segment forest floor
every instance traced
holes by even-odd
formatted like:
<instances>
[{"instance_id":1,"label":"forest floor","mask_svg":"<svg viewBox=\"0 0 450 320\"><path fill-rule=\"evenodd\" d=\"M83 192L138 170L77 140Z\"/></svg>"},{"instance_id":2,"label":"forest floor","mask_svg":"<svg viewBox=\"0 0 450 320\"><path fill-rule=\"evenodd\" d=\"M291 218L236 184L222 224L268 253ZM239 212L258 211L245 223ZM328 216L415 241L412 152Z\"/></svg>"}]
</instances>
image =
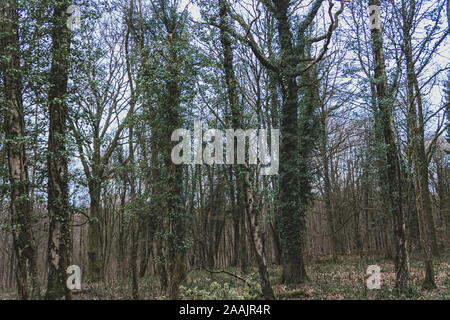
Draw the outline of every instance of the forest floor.
<instances>
[{"instance_id":1,"label":"forest floor","mask_svg":"<svg viewBox=\"0 0 450 320\"><path fill-rule=\"evenodd\" d=\"M423 263L416 258L412 258L410 263L411 267L412 286L409 293L400 295L394 289L395 280L394 267L392 262L379 257L373 257L361 259L357 257L341 257L335 262L328 257L324 257L311 261L306 268L309 279L306 283L289 287L281 284L281 267L272 265L269 269L271 282L278 299L325 300L341 300L346 299L355 300L394 300L398 299L425 300L450 300L450 251L442 255L440 261L435 260L434 265L436 288L430 291L422 288L421 283L424 276L424 271ZM186 280L180 290L182 299L214 300L229 299L261 299L256 268L246 275L241 274L239 270L235 268L213 272L203 269L195 269L188 272ZM73 295L75 300L106 300L131 299L130 280L123 280L107 284L96 284L83 286L83 292ZM139 293L141 299L150 299L155 300L166 299L161 289L160 282L157 276L143 278L139 280ZM369 276L366 272L369 265L378 265L381 269L381 290L368 290L366 283ZM14 299L14 294L0 293L0 299Z\"/></svg>"}]
</instances>

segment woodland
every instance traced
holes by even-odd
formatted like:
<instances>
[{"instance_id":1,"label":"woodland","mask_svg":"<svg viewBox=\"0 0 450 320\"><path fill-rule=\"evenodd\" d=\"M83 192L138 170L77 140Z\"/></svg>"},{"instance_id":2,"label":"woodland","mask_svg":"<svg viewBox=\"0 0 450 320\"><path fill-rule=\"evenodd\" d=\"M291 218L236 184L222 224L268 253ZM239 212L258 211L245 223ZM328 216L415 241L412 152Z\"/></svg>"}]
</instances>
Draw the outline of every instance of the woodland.
<instances>
[{"instance_id":1,"label":"woodland","mask_svg":"<svg viewBox=\"0 0 450 320\"><path fill-rule=\"evenodd\" d=\"M0 0L0 300L238 300L345 300L450 300L450 0ZM177 130L192 138L180 154ZM248 130L259 132L260 144L252 140ZM203 150L190 161L190 148ZM239 130L243 135L227 136L228 129ZM174 161L174 152L186 161Z\"/></svg>"}]
</instances>

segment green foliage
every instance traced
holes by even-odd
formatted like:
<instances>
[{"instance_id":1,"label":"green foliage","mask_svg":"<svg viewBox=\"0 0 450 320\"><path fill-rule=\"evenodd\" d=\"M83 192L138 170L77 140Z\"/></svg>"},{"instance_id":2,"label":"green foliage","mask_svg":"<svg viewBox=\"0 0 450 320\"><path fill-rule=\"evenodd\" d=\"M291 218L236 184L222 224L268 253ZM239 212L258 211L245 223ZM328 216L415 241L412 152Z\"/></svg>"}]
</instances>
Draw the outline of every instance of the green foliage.
<instances>
[{"instance_id":1,"label":"green foliage","mask_svg":"<svg viewBox=\"0 0 450 320\"><path fill-rule=\"evenodd\" d=\"M180 286L180 294L182 299L189 300L253 300L261 298L262 294L257 273L252 273L246 281L242 291L234 288L227 282L222 284L215 281L210 284L209 288L202 289L197 286L190 288L184 286Z\"/></svg>"},{"instance_id":2,"label":"green foliage","mask_svg":"<svg viewBox=\"0 0 450 320\"><path fill-rule=\"evenodd\" d=\"M246 300L253 300L258 299L262 297L262 293L261 288L260 281L259 277L257 273L252 273L246 280L243 292L243 296L244 296Z\"/></svg>"},{"instance_id":3,"label":"green foliage","mask_svg":"<svg viewBox=\"0 0 450 320\"><path fill-rule=\"evenodd\" d=\"M211 282L209 289L200 289L196 286L192 288L188 288L184 286L180 286L180 295L181 299L186 300L243 300L245 299L243 295L239 293L236 289L231 287L229 283L221 284L217 282Z\"/></svg>"}]
</instances>

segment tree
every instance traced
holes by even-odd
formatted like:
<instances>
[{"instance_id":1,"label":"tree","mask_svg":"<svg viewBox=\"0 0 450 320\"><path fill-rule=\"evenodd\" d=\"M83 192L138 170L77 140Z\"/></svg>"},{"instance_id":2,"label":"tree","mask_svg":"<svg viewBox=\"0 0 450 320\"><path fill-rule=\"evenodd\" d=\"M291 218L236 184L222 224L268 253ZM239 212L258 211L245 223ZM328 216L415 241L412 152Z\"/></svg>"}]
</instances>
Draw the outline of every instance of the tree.
<instances>
[{"instance_id":1,"label":"tree","mask_svg":"<svg viewBox=\"0 0 450 320\"><path fill-rule=\"evenodd\" d=\"M373 52L375 67L374 81L376 85L376 92L377 102L380 124L382 128L385 146L386 168L386 173L389 178L387 181L387 186L390 208L394 222L394 230L396 249L395 267L396 277L396 288L403 292L409 288L410 275L409 272L409 262L405 225L405 216L402 201L403 194L401 177L400 158L398 147L395 140L395 134L392 122L393 112L393 100L388 87L382 34L380 29L374 27L371 32ZM380 6L380 0L369 0L369 7L373 5Z\"/></svg>"},{"instance_id":2,"label":"tree","mask_svg":"<svg viewBox=\"0 0 450 320\"><path fill-rule=\"evenodd\" d=\"M412 37L413 20L416 13L416 0L411 0L409 7L402 7L403 29L403 36L404 42L402 48L405 54L407 69L408 95L409 112L408 113L408 125L410 132L414 177L416 207L418 217L419 233L425 256L425 263L426 273L424 286L428 288L435 288L434 275L431 254L431 249L437 252L436 234L432 215L431 200L428 182L428 160L425 153L424 128L422 99L416 74L413 56ZM426 215L429 220L424 220ZM418 107L416 109L416 99Z\"/></svg>"},{"instance_id":3,"label":"tree","mask_svg":"<svg viewBox=\"0 0 450 320\"><path fill-rule=\"evenodd\" d=\"M450 143L450 73L449 71L447 82L446 80L444 92L446 94L445 109L445 113L447 117L447 129L446 138L449 143Z\"/></svg>"},{"instance_id":4,"label":"tree","mask_svg":"<svg viewBox=\"0 0 450 320\"><path fill-rule=\"evenodd\" d=\"M447 20L449 27L450 25L450 0L447 0L447 5L446 3L447 11Z\"/></svg>"},{"instance_id":5,"label":"tree","mask_svg":"<svg viewBox=\"0 0 450 320\"><path fill-rule=\"evenodd\" d=\"M244 191L246 216L249 222L252 247L257 258L258 266L261 282L261 288L265 299L274 301L275 297L270 282L267 267L264 244L261 234L262 234L260 223L261 218L260 213L254 194L254 186L251 180L251 173L247 165L243 170L236 169L236 181L240 192L242 186ZM227 91L232 117L232 123L234 128L241 128L242 119L239 109L237 89L237 83L233 66L233 53L230 38L228 32L230 28L228 18L228 12L229 10L227 1L223 0L219 0L220 20L220 31L223 54L223 62L225 73L225 81L227 85ZM235 143L234 154L237 154L237 147ZM235 225L237 219L235 217Z\"/></svg>"},{"instance_id":6,"label":"tree","mask_svg":"<svg viewBox=\"0 0 450 320\"><path fill-rule=\"evenodd\" d=\"M220 28L220 37L223 53L223 66L225 73L225 79L232 119L232 124L233 128L241 128L241 124L238 91L238 86L233 65L233 52L231 39L228 30L230 28L229 13L229 3L225 0L219 0L219 11L220 20L219 24ZM242 216L245 214L242 209L244 206L242 202L243 198L241 195L243 185L241 177L238 170L234 170L234 174L237 187L237 192L236 201L232 202L238 204L234 207L233 214L234 240L235 249L234 247L236 265L239 258L243 258L245 254L241 248L241 234ZM235 193L234 188L231 192L233 197ZM234 155L237 152L235 147Z\"/></svg>"},{"instance_id":7,"label":"tree","mask_svg":"<svg viewBox=\"0 0 450 320\"><path fill-rule=\"evenodd\" d=\"M9 172L11 201L10 208L14 248L18 264L17 278L18 295L20 299L36 298L39 294L36 256L35 255L35 242L32 230L32 206L30 198L28 166L27 164L25 127L22 92L23 87L19 39L19 25L18 2L14 0L8 0L0 9L0 48L4 55L0 63L3 85L3 93L6 105L2 106L4 113L5 148L7 155ZM28 290L30 280L32 285L32 294ZM29 280L29 273L32 278Z\"/></svg>"},{"instance_id":8,"label":"tree","mask_svg":"<svg viewBox=\"0 0 450 320\"><path fill-rule=\"evenodd\" d=\"M67 145L67 103L66 99L70 65L70 32L66 25L65 13L71 2L65 0L55 1L51 22L52 26L51 34L52 40L52 47L51 51L52 63L49 78L50 85L48 97L49 115L50 123L48 143L48 204L49 226L48 251L48 277L46 299L57 299L64 295L67 300L71 300L71 293L66 284L66 270L70 264L71 248L71 231L70 224L71 220L68 187L69 179Z\"/></svg>"},{"instance_id":9,"label":"tree","mask_svg":"<svg viewBox=\"0 0 450 320\"><path fill-rule=\"evenodd\" d=\"M126 93L130 88L130 80L127 80L127 73L125 48L121 45L125 37L121 28L117 29L117 23L121 23L114 15L115 11L108 13L103 7L94 8L92 24L83 29L83 41L74 48L76 60L75 60L73 108L68 119L71 131L76 143L76 146L87 182L90 203L89 208L88 269L87 275L88 279L95 282L101 280L104 276L104 249L106 245L104 238L104 220L102 206L102 191L106 183L118 168L124 165L129 161L130 157L126 158L117 166L111 166L111 160L115 150L125 142L124 132L130 124L133 113L138 111L136 106L133 110L129 108L130 100ZM98 28L102 29L99 34L95 33ZM103 18L96 17L104 13Z\"/></svg>"},{"instance_id":10,"label":"tree","mask_svg":"<svg viewBox=\"0 0 450 320\"><path fill-rule=\"evenodd\" d=\"M21 299L37 298L42 290L48 299L71 299L65 283L68 264L81 267L84 288L73 297L138 299L232 298L289 299L299 296L323 297L322 292L304 290L297 284L307 280L313 288L337 279L341 270L354 267L354 285L364 277L369 263L395 270L394 295L409 296L409 288L419 278L439 296L445 286L445 268L436 266L447 254L433 261L433 249L447 250L450 226L449 116L450 86L445 51L448 38L446 0L349 1L345 0L252 0L248 1L208 0L89 0L75 2L81 12L79 29L67 28L69 0L0 0L0 299L14 290ZM368 5L382 7L382 28L376 29L369 20ZM343 288L336 285L328 297L338 297ZM422 258L409 266L409 255ZM277 141L281 130L281 160ZM378 296L367 290L367 298Z\"/></svg>"},{"instance_id":11,"label":"tree","mask_svg":"<svg viewBox=\"0 0 450 320\"><path fill-rule=\"evenodd\" d=\"M157 249L160 260L162 285L168 284L168 295L170 299L179 299L179 287L186 274L186 254L188 247L186 225L187 216L184 189L184 176L185 168L174 163L171 158L171 153L177 142L172 141L172 133L176 130L183 127L186 104L190 101L191 84L193 71L193 51L189 42L187 11L179 12L180 1L155 0L150 3L153 15L149 21L149 36L160 47L146 47L145 50L154 50L155 55L150 59L150 53L144 52L145 66L142 71L141 86L147 88L143 92L143 99L146 106L156 106L148 110L153 142L152 157L155 174L153 184L154 191L153 200L158 211L160 226L160 235Z\"/></svg>"},{"instance_id":12,"label":"tree","mask_svg":"<svg viewBox=\"0 0 450 320\"><path fill-rule=\"evenodd\" d=\"M338 18L345 6L343 1L339 10L333 13L334 2L329 1L329 12L330 25L325 33L317 37L307 38L307 32L322 6L322 0L314 1L309 8L310 9L303 21L296 23L296 43L292 32L293 24L289 10L292 4L286 0L279 1L263 2L268 11L275 17L277 28L280 51L277 61L274 56L269 60L255 41L251 28L252 23L248 24L242 17L236 14L231 15L239 24L245 32L245 37L234 32L234 36L247 44L263 66L274 73L282 93L281 130L282 137L280 155L280 189L278 209L278 225L283 257L283 283L295 283L302 282L307 279L303 258L302 239L304 235L306 203L302 202L306 195L300 185L301 179L309 174L303 171L308 160L303 158L308 153L307 149L301 149L303 154L299 154L300 142L299 131L302 121L309 123L310 119L301 119L298 112L299 86L296 78L306 73L319 61L323 59L328 49L333 31L338 27ZM315 58L305 58L305 48L309 45L324 41L323 47ZM303 116L311 114L307 111ZM309 132L302 132L309 136Z\"/></svg>"}]
</instances>

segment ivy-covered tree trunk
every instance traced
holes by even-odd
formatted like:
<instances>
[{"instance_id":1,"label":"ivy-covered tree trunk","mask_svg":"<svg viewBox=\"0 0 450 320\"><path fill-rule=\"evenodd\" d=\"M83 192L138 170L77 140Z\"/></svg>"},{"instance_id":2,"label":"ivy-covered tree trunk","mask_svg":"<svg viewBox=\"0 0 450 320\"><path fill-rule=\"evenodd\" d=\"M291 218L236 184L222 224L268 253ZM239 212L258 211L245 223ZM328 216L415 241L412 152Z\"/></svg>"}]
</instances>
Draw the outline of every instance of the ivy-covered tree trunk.
<instances>
[{"instance_id":1,"label":"ivy-covered tree trunk","mask_svg":"<svg viewBox=\"0 0 450 320\"><path fill-rule=\"evenodd\" d=\"M183 199L183 167L175 164L171 161L170 154L176 143L171 141L167 145L166 155L167 181L167 206L169 222L168 252L169 292L169 298L175 300L179 298L179 286L184 279L186 274L185 255L186 251L185 234L185 207ZM176 28L175 21L172 21L166 26L169 32L167 36L167 41L169 57L167 63L168 80L166 84L167 94L167 102L163 107L163 111L166 115L167 137L170 141L171 133L182 126L182 120L180 112L180 99L181 93L178 81L179 73L179 64L177 51L179 32Z\"/></svg>"},{"instance_id":2,"label":"ivy-covered tree trunk","mask_svg":"<svg viewBox=\"0 0 450 320\"><path fill-rule=\"evenodd\" d=\"M296 42L291 29L292 16L289 11L292 3L287 0L272 0L264 3L268 14L272 14L276 21L276 28L278 32L279 52L280 58L276 59L272 56L269 60L259 46L252 32L252 24L248 25L242 17L233 13L232 16L246 32L244 37L233 31L234 36L247 44L264 67L274 73L282 92L281 128L280 172L278 204L276 220L282 250L283 282L291 284L302 282L307 279L303 258L303 241L305 222L305 216L309 195L305 190L309 190L309 183L310 175L309 171L311 164L307 162L310 155L311 148L308 144L313 133L309 131L314 124L308 122L315 108L310 105L302 109L302 116L307 116L304 123L299 122L299 86L297 82L297 77L304 75L325 56L333 33L338 25L338 18L344 9L344 2L341 2L340 9L332 14L334 3L329 1L329 12L332 17L331 22L326 32L322 35L307 39L306 34L322 6L323 0L315 0L308 6L310 10L304 19L296 24ZM306 45L323 42L323 47L316 58L304 59ZM300 134L307 137L300 140ZM273 52L269 46L269 54Z\"/></svg>"},{"instance_id":3,"label":"ivy-covered tree trunk","mask_svg":"<svg viewBox=\"0 0 450 320\"><path fill-rule=\"evenodd\" d=\"M405 218L402 201L402 194L403 194L401 177L400 158L399 151L395 139L395 134L393 126L393 102L388 86L383 44L382 34L380 29L374 28L371 32L373 53L375 66L375 78L379 118L383 132L384 142L386 146L385 155L386 159L387 185L390 208L393 217L396 252L395 266L396 276L396 288L402 291L406 291L409 287L410 276L409 271L409 259L407 249L407 243L405 225ZM369 0L369 5L380 5L380 0Z\"/></svg>"},{"instance_id":4,"label":"ivy-covered tree trunk","mask_svg":"<svg viewBox=\"0 0 450 320\"><path fill-rule=\"evenodd\" d=\"M0 9L0 43L1 55L4 56L0 62L1 72L3 76L3 84L5 103L4 108L5 112L4 117L5 146L8 162L11 201L10 206L14 250L17 257L17 283L19 299L36 298L39 294L36 258L35 253L36 249L32 229L32 206L29 189L29 177L27 164L25 127L22 92L23 88L19 40L19 17L17 9L17 0L7 0ZM32 293L29 292L29 283L31 279Z\"/></svg>"},{"instance_id":5,"label":"ivy-covered tree trunk","mask_svg":"<svg viewBox=\"0 0 450 320\"><path fill-rule=\"evenodd\" d=\"M299 200L300 179L298 169L299 132L298 123L298 88L295 77L287 74L280 75L283 98L281 121L280 171L279 220L279 233L281 238L283 275L283 282L290 284L304 281L307 277L303 259L303 248L301 228L303 223L302 210ZM293 70L292 62L294 55L294 49L292 44L293 38L288 19L288 11L289 1L274 1L275 10L281 54L281 65L280 69L288 72Z\"/></svg>"},{"instance_id":6,"label":"ivy-covered tree trunk","mask_svg":"<svg viewBox=\"0 0 450 320\"><path fill-rule=\"evenodd\" d=\"M48 277L46 299L59 299L65 296L67 300L71 299L71 293L66 284L66 271L70 263L71 241L69 196L68 195L68 156L66 146L66 121L67 107L66 100L70 59L69 55L70 45L70 32L66 25L66 11L71 2L64 0L55 2L53 11L51 32L52 44L51 54L52 58L52 64L49 77L50 88L48 97L49 115L48 162L48 204L49 226L48 253Z\"/></svg>"}]
</instances>

